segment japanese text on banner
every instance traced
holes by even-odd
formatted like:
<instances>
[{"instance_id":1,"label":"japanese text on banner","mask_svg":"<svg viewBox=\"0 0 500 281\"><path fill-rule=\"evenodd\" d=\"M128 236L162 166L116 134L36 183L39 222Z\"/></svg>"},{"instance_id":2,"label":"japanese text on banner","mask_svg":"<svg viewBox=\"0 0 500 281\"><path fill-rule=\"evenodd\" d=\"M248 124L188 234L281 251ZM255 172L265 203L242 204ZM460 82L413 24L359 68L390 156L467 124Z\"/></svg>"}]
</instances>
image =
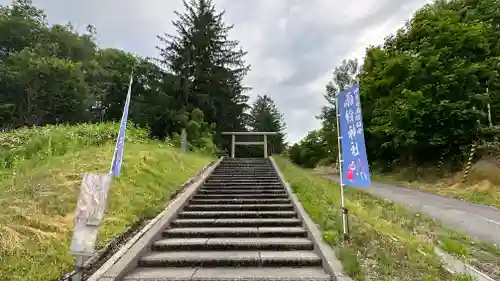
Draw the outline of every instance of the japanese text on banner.
<instances>
[{"instance_id":1,"label":"japanese text on banner","mask_svg":"<svg viewBox=\"0 0 500 281\"><path fill-rule=\"evenodd\" d=\"M343 160L342 169L344 184L353 186L366 187L371 184L367 159L362 120L362 115L359 91L359 86L355 85L338 94L338 103L340 118L341 151Z\"/></svg>"}]
</instances>

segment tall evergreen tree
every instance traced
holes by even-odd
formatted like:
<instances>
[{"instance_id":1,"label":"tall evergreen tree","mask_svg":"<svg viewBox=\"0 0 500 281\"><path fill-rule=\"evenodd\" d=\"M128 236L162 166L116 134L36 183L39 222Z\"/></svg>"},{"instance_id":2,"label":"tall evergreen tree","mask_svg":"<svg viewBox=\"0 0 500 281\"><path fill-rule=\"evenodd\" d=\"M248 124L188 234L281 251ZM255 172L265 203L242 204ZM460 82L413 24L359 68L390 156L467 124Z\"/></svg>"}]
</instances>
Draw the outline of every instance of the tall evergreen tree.
<instances>
[{"instance_id":1,"label":"tall evergreen tree","mask_svg":"<svg viewBox=\"0 0 500 281\"><path fill-rule=\"evenodd\" d=\"M326 144L326 149L328 158L331 158L329 162L336 160L338 152L338 140L336 118L336 95L350 85L357 83L360 68L357 59L349 59L347 60L343 60L341 64L334 69L331 82L330 80L326 86L326 92L323 97L327 100L327 105L322 107L321 113L317 118L322 121L322 128L319 133Z\"/></svg>"},{"instance_id":2,"label":"tall evergreen tree","mask_svg":"<svg viewBox=\"0 0 500 281\"><path fill-rule=\"evenodd\" d=\"M285 134L284 131L286 127L282 113L279 111L271 97L266 95L262 96L259 95L253 103L250 111L249 126L253 131L268 132L277 132L277 136L269 136L268 143L269 154L274 153L281 153L284 149Z\"/></svg>"},{"instance_id":3,"label":"tall evergreen tree","mask_svg":"<svg viewBox=\"0 0 500 281\"><path fill-rule=\"evenodd\" d=\"M224 142L219 133L226 130L237 131L244 130L243 113L247 106L248 98L245 94L246 89L241 82L250 68L243 59L246 53L238 47L239 41L228 40L228 33L234 26L227 26L223 21L224 12L217 12L211 0L192 0L188 2L184 1L185 13L175 12L178 17L173 23L178 35L166 34L158 37L164 45L159 47L161 56L160 60L174 74L180 76L180 85L183 95L183 106L188 111L198 108L204 112L205 118L209 123L216 123L216 142L219 146ZM226 146L229 141L225 140Z\"/></svg>"}]
</instances>

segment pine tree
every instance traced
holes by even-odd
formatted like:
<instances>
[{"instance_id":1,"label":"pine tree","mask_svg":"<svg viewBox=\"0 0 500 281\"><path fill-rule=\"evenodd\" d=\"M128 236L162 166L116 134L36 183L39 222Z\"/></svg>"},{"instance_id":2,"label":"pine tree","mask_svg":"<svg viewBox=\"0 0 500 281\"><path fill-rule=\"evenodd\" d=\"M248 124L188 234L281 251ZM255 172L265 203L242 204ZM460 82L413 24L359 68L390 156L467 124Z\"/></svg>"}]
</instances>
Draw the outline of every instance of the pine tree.
<instances>
[{"instance_id":1,"label":"pine tree","mask_svg":"<svg viewBox=\"0 0 500 281\"><path fill-rule=\"evenodd\" d=\"M268 140L269 144L268 143L269 154L276 153L280 153L284 150L285 144L285 135L284 131L286 127L282 113L278 109L271 97L266 95L262 96L259 95L252 105L252 107L250 111L249 126L253 131L268 132L277 132L277 136L270 136Z\"/></svg>"},{"instance_id":2,"label":"pine tree","mask_svg":"<svg viewBox=\"0 0 500 281\"><path fill-rule=\"evenodd\" d=\"M242 81L249 69L243 58L246 54L239 46L239 41L228 40L228 32L234 27L226 25L223 21L224 12L217 12L211 0L192 0L188 2L184 1L185 13L174 12L179 17L173 23L178 35L166 34L158 37L164 45L159 48L161 56L160 60L174 74L179 76L183 95L182 100L182 106L188 111L198 108L203 111L206 121L216 125L216 132L215 141L217 145L225 144L227 149L229 140L225 140L219 135L223 130L239 131L244 130L243 113L247 106L248 97L244 94L248 89L244 87Z\"/></svg>"}]
</instances>

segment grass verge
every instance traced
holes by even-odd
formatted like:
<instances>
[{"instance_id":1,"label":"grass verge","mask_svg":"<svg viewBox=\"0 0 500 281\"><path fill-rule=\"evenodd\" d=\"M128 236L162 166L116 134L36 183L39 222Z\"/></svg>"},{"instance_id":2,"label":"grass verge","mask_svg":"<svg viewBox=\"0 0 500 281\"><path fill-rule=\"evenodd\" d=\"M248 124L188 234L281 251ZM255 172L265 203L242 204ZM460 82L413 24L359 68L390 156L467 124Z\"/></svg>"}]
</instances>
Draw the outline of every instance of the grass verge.
<instances>
[{"instance_id":1,"label":"grass verge","mask_svg":"<svg viewBox=\"0 0 500 281\"><path fill-rule=\"evenodd\" d=\"M423 215L411 212L400 206L358 190L346 189L346 206L349 210L351 241L343 244L341 240L342 223L339 209L340 201L339 185L332 181L315 174L311 171L299 168L282 157L275 157L277 164L305 208L315 222L322 228L325 240L336 247L338 256L342 261L345 272L355 280L469 280L466 276L452 276L443 268L439 259L434 252L434 247L444 237L469 249L469 253L474 253L471 249L473 243L468 244L461 240L465 237L444 228L435 221ZM488 248L480 250L495 257L494 249ZM495 272L490 269L488 273ZM490 275L495 279L496 275ZM484 257L479 258L484 261Z\"/></svg>"},{"instance_id":2,"label":"grass verge","mask_svg":"<svg viewBox=\"0 0 500 281\"><path fill-rule=\"evenodd\" d=\"M0 181L0 280L24 281L55 280L63 273L71 270L74 263L73 258L69 252L76 202L83 173L91 171L108 171L114 145L108 144L84 149L68 150L65 155L45 157L42 164L37 164L39 159L25 160L17 165L19 172L11 174ZM99 236L99 245L104 245L142 217L152 217L162 209L164 205L186 180L195 174L213 158L196 154L179 154L170 145L157 142L126 143L121 176L114 180L110 192L107 212Z\"/></svg>"}]
</instances>

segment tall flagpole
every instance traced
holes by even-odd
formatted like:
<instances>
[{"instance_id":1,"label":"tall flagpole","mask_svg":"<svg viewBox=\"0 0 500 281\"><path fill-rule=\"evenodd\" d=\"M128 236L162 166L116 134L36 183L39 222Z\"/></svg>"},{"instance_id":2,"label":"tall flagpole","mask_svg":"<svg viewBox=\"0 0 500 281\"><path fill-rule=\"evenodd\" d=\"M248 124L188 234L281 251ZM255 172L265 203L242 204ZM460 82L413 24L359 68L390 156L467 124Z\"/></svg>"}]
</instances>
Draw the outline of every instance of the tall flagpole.
<instances>
[{"instance_id":1,"label":"tall flagpole","mask_svg":"<svg viewBox=\"0 0 500 281\"><path fill-rule=\"evenodd\" d=\"M341 207L343 227L343 236L344 240L348 240L349 238L347 222L347 209L345 208L344 189L343 175L342 170L343 162L341 147L341 143L342 137L340 131L340 117L341 117L339 109L339 96L337 93L336 98L336 108L337 122L338 144L338 152L339 166L340 180L341 202Z\"/></svg>"}]
</instances>

